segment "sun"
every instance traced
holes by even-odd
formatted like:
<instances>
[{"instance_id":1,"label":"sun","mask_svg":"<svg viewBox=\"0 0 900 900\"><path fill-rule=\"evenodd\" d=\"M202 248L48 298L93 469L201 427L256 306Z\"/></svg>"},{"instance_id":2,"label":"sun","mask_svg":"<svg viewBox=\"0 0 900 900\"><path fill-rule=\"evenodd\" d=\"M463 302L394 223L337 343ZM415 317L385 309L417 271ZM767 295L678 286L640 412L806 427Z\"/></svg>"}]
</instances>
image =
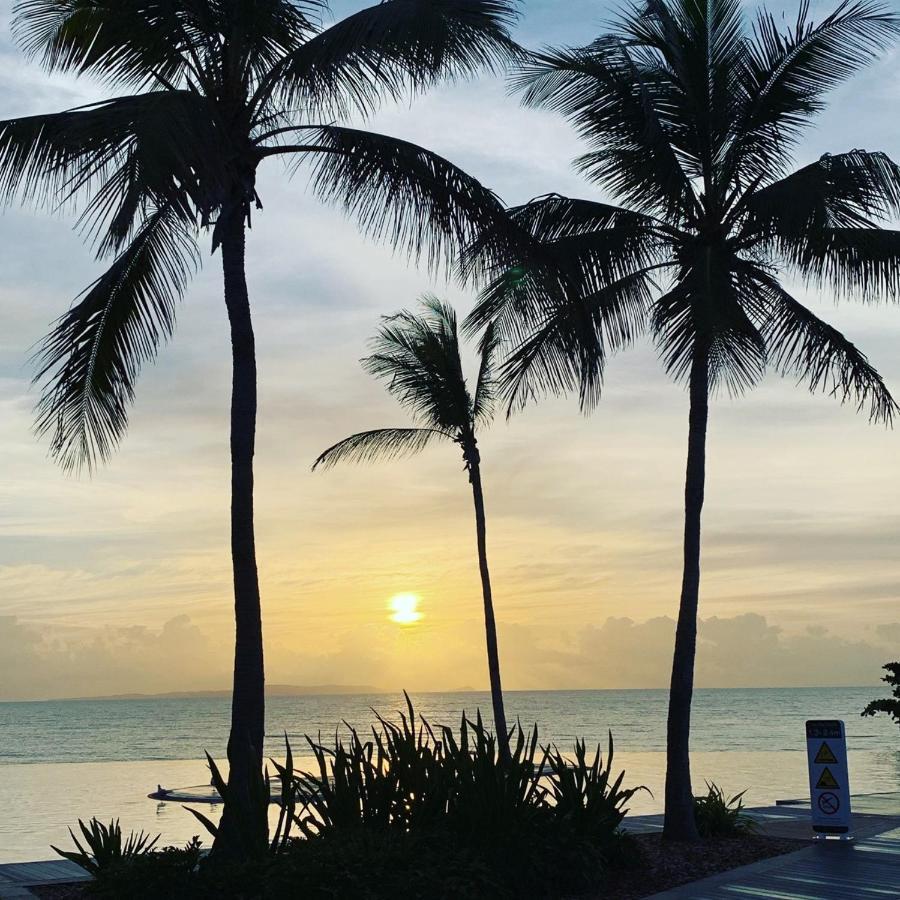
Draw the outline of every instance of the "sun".
<instances>
[{"instance_id":1,"label":"sun","mask_svg":"<svg viewBox=\"0 0 900 900\"><path fill-rule=\"evenodd\" d=\"M422 613L418 611L419 599L417 595L410 593L402 593L393 596L389 602L389 606L392 611L390 619L395 622L402 625L410 625L416 623L423 617Z\"/></svg>"}]
</instances>

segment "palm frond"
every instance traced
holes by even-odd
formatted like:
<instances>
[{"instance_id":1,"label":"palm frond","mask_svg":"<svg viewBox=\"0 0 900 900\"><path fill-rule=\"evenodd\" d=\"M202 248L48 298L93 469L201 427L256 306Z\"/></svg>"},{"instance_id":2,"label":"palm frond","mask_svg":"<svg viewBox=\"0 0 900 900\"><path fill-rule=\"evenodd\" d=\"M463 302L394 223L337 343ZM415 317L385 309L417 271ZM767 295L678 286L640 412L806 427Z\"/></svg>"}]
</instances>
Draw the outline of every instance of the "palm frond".
<instances>
[{"instance_id":1,"label":"palm frond","mask_svg":"<svg viewBox=\"0 0 900 900\"><path fill-rule=\"evenodd\" d=\"M501 281L489 286L479 298L479 305L495 306L492 294L512 291L537 295L525 300L513 301L490 326L497 334L504 333L513 349L504 361L498 373L498 389L506 404L508 413L523 408L531 401L543 395L559 395L577 389L582 410L591 410L600 399L605 363L609 352L627 345L643 331L652 296L652 270L640 270L628 274L588 294L569 294L555 286L548 291L528 276L511 286Z\"/></svg>"},{"instance_id":2,"label":"palm frond","mask_svg":"<svg viewBox=\"0 0 900 900\"><path fill-rule=\"evenodd\" d=\"M495 322L490 322L485 329L478 346L480 359L478 376L473 401L473 418L476 423L487 426L493 418L495 404L498 394L498 384L496 376L496 359L502 343L501 337Z\"/></svg>"},{"instance_id":3,"label":"palm frond","mask_svg":"<svg viewBox=\"0 0 900 900\"><path fill-rule=\"evenodd\" d=\"M321 453L312 466L313 471L319 467L330 468L342 462L366 463L381 459L392 459L418 453L436 438L453 439L452 435L436 429L424 428L386 428L358 433L339 442Z\"/></svg>"},{"instance_id":4,"label":"palm frond","mask_svg":"<svg viewBox=\"0 0 900 900\"><path fill-rule=\"evenodd\" d=\"M296 51L321 30L323 20L329 13L329 0L254 0L250 3L240 2L209 4L207 0L199 0L211 6L216 15L217 32L229 36L228 56L237 56L236 66L249 93L279 68L285 58Z\"/></svg>"},{"instance_id":5,"label":"palm frond","mask_svg":"<svg viewBox=\"0 0 900 900\"><path fill-rule=\"evenodd\" d=\"M886 298L894 300L900 295L900 231L880 228L834 228L811 236L802 247L796 247L794 253L787 258L806 278L808 282L831 289L838 294L852 295L867 300Z\"/></svg>"},{"instance_id":6,"label":"palm frond","mask_svg":"<svg viewBox=\"0 0 900 900\"><path fill-rule=\"evenodd\" d=\"M743 96L742 108L734 123L735 138L726 166L729 171L750 181L777 178L786 170L787 154L800 134L824 107L825 94L877 59L896 39L900 31L900 18L882 4L868 0L846 0L817 25L809 20L809 0L800 4L795 25L785 33L773 14L764 10L758 13L753 40L747 43L742 75L734 86Z\"/></svg>"},{"instance_id":7,"label":"palm frond","mask_svg":"<svg viewBox=\"0 0 900 900\"><path fill-rule=\"evenodd\" d=\"M745 52L746 39L743 6L740 0L718 0L702 3L691 0L647 0L640 13L620 20L618 32L640 65L640 70L651 75L657 95L655 104L664 119L673 144L683 156L685 169L691 177L701 180L707 201L715 197L722 189L709 165L710 160L719 158L729 141L738 105L735 86Z\"/></svg>"},{"instance_id":8,"label":"palm frond","mask_svg":"<svg viewBox=\"0 0 900 900\"><path fill-rule=\"evenodd\" d=\"M482 282L494 279L509 270L538 262L548 255L548 248L566 246L567 239L572 239L570 246L580 243L594 249L595 265L600 265L600 256L604 257L611 268L604 274L607 279L614 278L620 269L634 266L654 253L663 242L656 220L642 214L607 204L550 194L510 209L490 227L482 230L474 241L463 249L458 262L458 270L462 279ZM617 237L622 253L616 253L612 246ZM625 254L630 247L631 256Z\"/></svg>"},{"instance_id":9,"label":"palm frond","mask_svg":"<svg viewBox=\"0 0 900 900\"><path fill-rule=\"evenodd\" d=\"M201 0L56 0L20 0L15 6L13 31L25 52L38 58L51 71L68 71L99 76L110 81L138 88L145 87L161 79L178 85L188 66L187 59L191 50L202 50L207 39L216 31L210 4Z\"/></svg>"},{"instance_id":10,"label":"palm frond","mask_svg":"<svg viewBox=\"0 0 900 900\"><path fill-rule=\"evenodd\" d=\"M205 100L188 91L160 91L118 98L54 114L25 117L0 122L0 195L7 200L15 199L53 205L88 198L87 220L100 232L107 225L111 234L121 239L141 203L169 204L180 203L179 196L203 205L203 198L196 189L201 167L207 193L224 174L216 168L219 146ZM138 181L145 186L141 191L133 190Z\"/></svg>"},{"instance_id":11,"label":"palm frond","mask_svg":"<svg viewBox=\"0 0 900 900\"><path fill-rule=\"evenodd\" d=\"M679 125L666 113L674 107L670 97L672 80L656 68L640 65L624 42L607 38L581 49L546 51L535 55L519 68L512 81L513 89L522 92L525 105L559 111L572 121L579 133L593 148L576 162L579 169L635 210L661 214L669 219L686 220L695 214L698 206L689 175L697 163L683 150Z\"/></svg>"},{"instance_id":12,"label":"palm frond","mask_svg":"<svg viewBox=\"0 0 900 900\"><path fill-rule=\"evenodd\" d=\"M653 218L606 204L549 195L508 211L508 223L484 232L464 253L460 263L464 278L476 274L479 280L489 282L466 321L465 330L472 335L494 322L505 342L523 341L530 328L543 322L548 304L551 309L597 293L636 272L647 272L671 252L669 239ZM627 344L634 329L631 320L623 319L616 330L612 317L607 319L607 334Z\"/></svg>"},{"instance_id":13,"label":"palm frond","mask_svg":"<svg viewBox=\"0 0 900 900\"><path fill-rule=\"evenodd\" d=\"M457 435L472 429L473 403L463 374L456 317L452 308L433 297L427 296L422 300L424 316L407 310L385 318L373 344L374 353L362 360L365 370L386 382L387 390L418 419L432 427Z\"/></svg>"},{"instance_id":14,"label":"palm frond","mask_svg":"<svg viewBox=\"0 0 900 900\"><path fill-rule=\"evenodd\" d=\"M876 221L900 213L900 167L884 153L854 150L843 154L829 154L773 183L751 192L734 212L746 211L746 217L741 235L752 239L757 234L785 241L802 241L818 230L835 228L872 227Z\"/></svg>"},{"instance_id":15,"label":"palm frond","mask_svg":"<svg viewBox=\"0 0 900 900\"><path fill-rule=\"evenodd\" d=\"M441 157L414 144L380 134L333 126L322 126L310 144L320 151L313 173L315 191L326 201L336 203L357 220L364 232L434 266L441 264L450 265L455 253L474 239L477 233L502 219L504 211L497 197L476 180Z\"/></svg>"},{"instance_id":16,"label":"palm frond","mask_svg":"<svg viewBox=\"0 0 900 900\"><path fill-rule=\"evenodd\" d=\"M699 259L697 267L681 273L675 285L655 302L652 311L652 326L658 348L667 372L677 381L687 382L698 347L702 348L709 360L709 383L711 390L723 385L731 396L739 395L756 384L763 376L766 364L766 345L757 325L748 313L748 304L752 310L756 298L744 286L731 267L719 260Z\"/></svg>"},{"instance_id":17,"label":"palm frond","mask_svg":"<svg viewBox=\"0 0 900 900\"><path fill-rule=\"evenodd\" d=\"M175 308L198 261L196 246L178 216L166 207L152 214L113 264L58 321L37 354L41 365L34 381L44 383L38 406L37 433L53 432L50 451L65 469L89 467L107 458L123 436L127 425L127 412L142 363L153 358L160 342L170 336L174 327Z\"/></svg>"},{"instance_id":18,"label":"palm frond","mask_svg":"<svg viewBox=\"0 0 900 900\"><path fill-rule=\"evenodd\" d=\"M765 245L808 281L844 294L856 294L868 299L881 295L894 296L900 284L900 233L877 227L877 221L900 214L900 167L884 154L857 150L836 156L828 156L750 195L746 203L746 214L739 237L750 245Z\"/></svg>"},{"instance_id":19,"label":"palm frond","mask_svg":"<svg viewBox=\"0 0 900 900\"><path fill-rule=\"evenodd\" d=\"M275 93L282 106L302 108L308 116L344 118L355 112L370 113L376 108L382 96L397 98L406 89L423 90L444 79L471 75L480 70L496 71L521 52L508 33L515 18L514 4L505 0L386 0L344 18L289 53L274 67L260 93Z\"/></svg>"},{"instance_id":20,"label":"palm frond","mask_svg":"<svg viewBox=\"0 0 900 900\"><path fill-rule=\"evenodd\" d=\"M861 351L839 331L822 320L782 288L775 279L757 271L755 278L768 306L768 316L761 328L771 362L781 374L795 376L808 385L811 392L824 391L844 403L852 402L860 412L867 407L870 421L890 424L900 408L885 385L881 376Z\"/></svg>"}]
</instances>

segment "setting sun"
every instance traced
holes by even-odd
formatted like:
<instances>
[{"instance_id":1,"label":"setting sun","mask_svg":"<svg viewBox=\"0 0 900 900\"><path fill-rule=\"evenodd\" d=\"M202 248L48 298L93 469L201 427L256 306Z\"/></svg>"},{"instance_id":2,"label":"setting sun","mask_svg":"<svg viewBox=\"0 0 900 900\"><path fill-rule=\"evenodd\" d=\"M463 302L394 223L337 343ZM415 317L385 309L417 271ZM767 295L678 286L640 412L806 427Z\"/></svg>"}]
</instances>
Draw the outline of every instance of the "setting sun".
<instances>
[{"instance_id":1,"label":"setting sun","mask_svg":"<svg viewBox=\"0 0 900 900\"><path fill-rule=\"evenodd\" d=\"M398 594L391 598L389 605L392 611L391 620L399 624L405 625L409 625L419 621L422 617L422 613L418 611L419 598L416 594L405 593Z\"/></svg>"}]
</instances>

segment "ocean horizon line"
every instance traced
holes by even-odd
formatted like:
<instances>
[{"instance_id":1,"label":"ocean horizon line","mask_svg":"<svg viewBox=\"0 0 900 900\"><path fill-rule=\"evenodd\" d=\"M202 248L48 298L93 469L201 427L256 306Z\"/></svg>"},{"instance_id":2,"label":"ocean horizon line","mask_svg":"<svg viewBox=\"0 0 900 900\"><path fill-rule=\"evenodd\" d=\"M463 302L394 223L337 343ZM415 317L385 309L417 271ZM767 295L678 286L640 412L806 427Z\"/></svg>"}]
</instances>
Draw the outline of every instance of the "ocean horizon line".
<instances>
[{"instance_id":1,"label":"ocean horizon line","mask_svg":"<svg viewBox=\"0 0 900 900\"><path fill-rule=\"evenodd\" d=\"M272 697L396 696L406 693L419 696L475 694L489 694L489 688L464 687L460 688L423 690L404 688L393 689L368 685L292 685L274 684L266 687L266 695ZM227 699L232 695L232 689L209 689L205 690L150 693L132 692L117 694L82 695L57 697L0 698L1 704L28 703L94 702L128 702L170 700ZM878 680L871 683L803 685L730 685L726 686L706 685L694 687L695 693L705 691L813 691L849 688L868 689L878 687ZM582 693L667 692L669 686L659 686L519 688L504 689L505 694L570 694Z\"/></svg>"}]
</instances>

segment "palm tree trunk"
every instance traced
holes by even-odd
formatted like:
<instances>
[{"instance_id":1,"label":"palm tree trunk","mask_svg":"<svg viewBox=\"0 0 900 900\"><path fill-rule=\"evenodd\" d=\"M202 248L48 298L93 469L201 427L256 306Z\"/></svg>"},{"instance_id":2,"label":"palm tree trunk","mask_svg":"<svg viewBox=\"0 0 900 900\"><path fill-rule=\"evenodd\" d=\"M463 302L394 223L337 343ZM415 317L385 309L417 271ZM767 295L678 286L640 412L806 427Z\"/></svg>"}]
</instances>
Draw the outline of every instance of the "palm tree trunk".
<instances>
[{"instance_id":1,"label":"palm tree trunk","mask_svg":"<svg viewBox=\"0 0 900 900\"><path fill-rule=\"evenodd\" d=\"M475 511L478 555L483 594L487 655L493 711L499 756L504 763L510 760L509 738L505 714L501 682L498 644L486 547L486 525L484 503L481 479L479 454L477 448L473 447L467 454Z\"/></svg>"},{"instance_id":2,"label":"palm tree trunk","mask_svg":"<svg viewBox=\"0 0 900 900\"><path fill-rule=\"evenodd\" d=\"M665 815L663 836L670 840L693 841L699 839L694 813L689 754L691 705L693 689L700 574L701 532L701 514L704 498L706 437L708 417L709 373L709 348L699 343L695 348L690 377L690 403L688 449L685 490L685 512L683 577L671 679L667 728L667 765L665 789Z\"/></svg>"},{"instance_id":3,"label":"palm tree trunk","mask_svg":"<svg viewBox=\"0 0 900 900\"><path fill-rule=\"evenodd\" d=\"M264 674L261 614L254 534L253 485L253 462L257 408L257 380L254 338L245 273L245 229L243 215L235 211L223 225L222 250L225 300L229 318L233 361L233 378L230 435L232 468L231 541L234 586L235 650L231 726L227 752L229 764L228 795L214 848L228 856L244 855L250 850L246 843L265 842L267 831L267 808L254 801L262 774L264 727Z\"/></svg>"}]
</instances>

